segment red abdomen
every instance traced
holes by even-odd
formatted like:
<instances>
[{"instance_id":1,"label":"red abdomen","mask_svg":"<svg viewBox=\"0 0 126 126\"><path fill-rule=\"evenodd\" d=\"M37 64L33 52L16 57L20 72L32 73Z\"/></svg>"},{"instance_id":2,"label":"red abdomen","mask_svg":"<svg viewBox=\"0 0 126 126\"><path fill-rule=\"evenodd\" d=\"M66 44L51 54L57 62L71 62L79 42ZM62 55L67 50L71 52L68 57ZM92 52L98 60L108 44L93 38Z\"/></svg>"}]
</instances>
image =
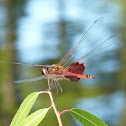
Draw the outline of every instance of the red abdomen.
<instances>
[{"instance_id":1,"label":"red abdomen","mask_svg":"<svg viewBox=\"0 0 126 126\"><path fill-rule=\"evenodd\" d=\"M79 64L79 62L75 62L73 63L69 66L68 66L67 70L72 73L80 74L84 74L83 73L85 69L83 62L82 64ZM78 79L81 79L76 76L65 76L65 77L70 79L72 81L76 81L74 82L78 81L80 80Z\"/></svg>"}]
</instances>

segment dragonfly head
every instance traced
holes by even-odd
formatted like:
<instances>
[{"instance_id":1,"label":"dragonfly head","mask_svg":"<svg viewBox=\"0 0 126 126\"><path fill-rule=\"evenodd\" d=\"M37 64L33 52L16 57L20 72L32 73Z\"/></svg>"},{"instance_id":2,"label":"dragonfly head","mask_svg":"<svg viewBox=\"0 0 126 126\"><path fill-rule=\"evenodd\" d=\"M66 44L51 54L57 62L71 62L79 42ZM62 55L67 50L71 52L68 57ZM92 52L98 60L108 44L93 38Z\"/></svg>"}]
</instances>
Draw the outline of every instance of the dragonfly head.
<instances>
[{"instance_id":1,"label":"dragonfly head","mask_svg":"<svg viewBox=\"0 0 126 126\"><path fill-rule=\"evenodd\" d=\"M43 75L47 75L48 73L49 67L43 67L42 69L42 73Z\"/></svg>"}]
</instances>

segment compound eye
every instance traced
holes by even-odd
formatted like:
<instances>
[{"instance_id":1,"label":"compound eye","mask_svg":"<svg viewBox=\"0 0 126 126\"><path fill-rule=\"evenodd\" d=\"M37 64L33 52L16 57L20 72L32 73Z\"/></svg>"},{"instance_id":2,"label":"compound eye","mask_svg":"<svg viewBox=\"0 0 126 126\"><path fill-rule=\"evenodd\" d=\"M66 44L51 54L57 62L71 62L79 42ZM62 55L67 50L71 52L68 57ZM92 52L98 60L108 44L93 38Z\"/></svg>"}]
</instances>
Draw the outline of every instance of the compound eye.
<instances>
[{"instance_id":1,"label":"compound eye","mask_svg":"<svg viewBox=\"0 0 126 126\"><path fill-rule=\"evenodd\" d=\"M43 71L44 75L48 72L47 71L45 67L42 71Z\"/></svg>"},{"instance_id":2,"label":"compound eye","mask_svg":"<svg viewBox=\"0 0 126 126\"><path fill-rule=\"evenodd\" d=\"M43 71L42 69L42 75L45 75Z\"/></svg>"},{"instance_id":3,"label":"compound eye","mask_svg":"<svg viewBox=\"0 0 126 126\"><path fill-rule=\"evenodd\" d=\"M42 72L43 76L44 75L48 74L49 67L43 67Z\"/></svg>"}]
</instances>

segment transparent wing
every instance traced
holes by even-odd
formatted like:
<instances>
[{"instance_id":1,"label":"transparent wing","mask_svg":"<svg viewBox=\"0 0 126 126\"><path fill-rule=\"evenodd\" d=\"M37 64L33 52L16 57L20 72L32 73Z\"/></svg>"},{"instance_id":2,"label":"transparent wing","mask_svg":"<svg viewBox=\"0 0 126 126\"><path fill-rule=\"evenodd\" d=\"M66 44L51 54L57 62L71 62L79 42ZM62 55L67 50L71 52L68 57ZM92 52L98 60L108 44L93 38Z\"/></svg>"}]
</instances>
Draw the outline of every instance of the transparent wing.
<instances>
[{"instance_id":1,"label":"transparent wing","mask_svg":"<svg viewBox=\"0 0 126 126\"><path fill-rule=\"evenodd\" d=\"M18 80L13 82L16 83L21 83L33 81L37 81L42 79L46 79L47 77L43 75L42 76L34 77L22 80Z\"/></svg>"},{"instance_id":2,"label":"transparent wing","mask_svg":"<svg viewBox=\"0 0 126 126\"><path fill-rule=\"evenodd\" d=\"M46 75L39 76L26 79L14 81L16 83L22 83L27 82L36 81L49 78L63 78L63 75L59 74L61 75L55 74L50 74L46 76Z\"/></svg>"},{"instance_id":3,"label":"transparent wing","mask_svg":"<svg viewBox=\"0 0 126 126\"><path fill-rule=\"evenodd\" d=\"M106 50L107 50L107 46L109 49L109 47L115 43L116 43L116 39L120 37L118 36L112 35L114 36L109 37L108 39L104 41L100 44L97 46L92 50L84 56L80 58L76 61L74 62L84 63L85 68L86 67L90 65L91 63L98 55L99 54Z\"/></svg>"},{"instance_id":4,"label":"transparent wing","mask_svg":"<svg viewBox=\"0 0 126 126\"><path fill-rule=\"evenodd\" d=\"M14 62L6 61L0 60L0 62L10 63L19 65L23 65L34 66L39 66L46 67L51 65L45 65L33 64L24 63Z\"/></svg>"},{"instance_id":5,"label":"transparent wing","mask_svg":"<svg viewBox=\"0 0 126 126\"><path fill-rule=\"evenodd\" d=\"M75 55L76 53L75 54L77 47L79 49L80 47L80 50L83 46L84 48L87 43L87 46L90 42L90 45L92 41L88 41L92 39L93 36L94 38L94 35L97 31L100 26L102 25L104 18L102 17L98 19L97 19L86 32L82 37L78 43L72 48L70 50L61 60L59 63L59 65L64 65L64 63L66 63L70 61Z\"/></svg>"}]
</instances>

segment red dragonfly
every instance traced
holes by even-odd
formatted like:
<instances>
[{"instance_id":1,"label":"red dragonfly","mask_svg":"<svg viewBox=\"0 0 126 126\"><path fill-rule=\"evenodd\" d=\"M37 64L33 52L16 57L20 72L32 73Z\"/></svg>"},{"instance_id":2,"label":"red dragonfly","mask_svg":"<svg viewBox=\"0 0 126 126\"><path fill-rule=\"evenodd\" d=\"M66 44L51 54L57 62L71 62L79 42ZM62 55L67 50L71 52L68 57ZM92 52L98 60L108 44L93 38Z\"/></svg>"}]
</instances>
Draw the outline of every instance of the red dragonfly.
<instances>
[{"instance_id":1,"label":"red dragonfly","mask_svg":"<svg viewBox=\"0 0 126 126\"><path fill-rule=\"evenodd\" d=\"M81 51L86 45L93 44L89 41L88 40L92 37L93 37L96 31L97 27L99 27L103 22L103 18L100 18L96 20L86 32L82 37L78 43L72 48L70 50L61 60L58 64L50 65L45 65L31 64L27 64L14 62L4 61L0 60L0 62L5 62L24 65L39 66L43 67L42 70L42 75L37 77L34 77L27 79L15 81L15 83L20 83L30 81L35 81L40 80L45 78L48 79L49 89L50 87L49 81L51 80L52 84L54 82L58 84L59 86L58 80L61 79L65 79L70 80L75 82L79 81L80 78L91 79L95 78L94 77L94 76L83 74L85 70L85 69L89 63L91 63L94 58L106 48L110 46L113 43L116 36L114 36L114 35L110 37L106 40L101 43L85 55L80 58L74 62L72 64L65 67L66 64L70 62L72 58L76 56L77 53L76 52L77 50Z\"/></svg>"}]
</instances>

